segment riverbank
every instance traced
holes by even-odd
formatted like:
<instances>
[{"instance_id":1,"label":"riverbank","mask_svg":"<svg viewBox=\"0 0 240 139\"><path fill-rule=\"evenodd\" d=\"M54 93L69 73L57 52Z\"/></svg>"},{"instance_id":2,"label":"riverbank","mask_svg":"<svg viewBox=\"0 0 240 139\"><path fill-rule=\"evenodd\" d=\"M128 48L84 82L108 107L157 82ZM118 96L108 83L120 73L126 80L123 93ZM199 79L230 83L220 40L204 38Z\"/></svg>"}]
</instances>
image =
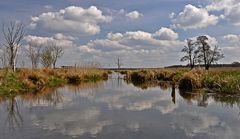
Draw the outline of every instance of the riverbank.
<instances>
[{"instance_id":1,"label":"riverbank","mask_svg":"<svg viewBox=\"0 0 240 139\"><path fill-rule=\"evenodd\" d=\"M40 91L44 88L51 88L56 87L67 84L79 84L83 82L94 82L100 80L104 80L108 78L108 74L107 71L105 71L93 68L79 68L75 69L38 69L34 70L30 69L19 69L15 72L11 72L6 70L0 70L0 95L11 95L19 93L36 92Z\"/></svg>"},{"instance_id":2,"label":"riverbank","mask_svg":"<svg viewBox=\"0 0 240 139\"><path fill-rule=\"evenodd\" d=\"M196 68L192 70L191 70L184 68L178 68L174 69L169 69L149 70L127 71L121 71L119 72L126 75L126 80L133 82L136 84L146 84L146 82L150 82L167 81L171 82L171 84L183 90L205 89L211 92L215 92L229 94L235 94L240 93L240 68L214 68L207 71L201 68Z\"/></svg>"}]
</instances>

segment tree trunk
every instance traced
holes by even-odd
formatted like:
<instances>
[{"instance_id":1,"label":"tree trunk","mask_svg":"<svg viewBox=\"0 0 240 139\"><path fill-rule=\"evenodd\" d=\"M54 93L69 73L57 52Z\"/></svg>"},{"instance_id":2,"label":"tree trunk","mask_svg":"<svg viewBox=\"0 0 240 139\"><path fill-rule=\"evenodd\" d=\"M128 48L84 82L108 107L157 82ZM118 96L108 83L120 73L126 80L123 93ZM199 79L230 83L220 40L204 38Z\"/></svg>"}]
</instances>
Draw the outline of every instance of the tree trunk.
<instances>
[{"instance_id":1,"label":"tree trunk","mask_svg":"<svg viewBox=\"0 0 240 139\"><path fill-rule=\"evenodd\" d=\"M53 63L53 67L55 70L56 66L56 61L54 61Z\"/></svg>"},{"instance_id":2,"label":"tree trunk","mask_svg":"<svg viewBox=\"0 0 240 139\"><path fill-rule=\"evenodd\" d=\"M14 60L15 62L14 57L12 54L10 58L9 65L11 70L15 71L15 63Z\"/></svg>"},{"instance_id":3,"label":"tree trunk","mask_svg":"<svg viewBox=\"0 0 240 139\"><path fill-rule=\"evenodd\" d=\"M32 62L32 69L37 69L37 64L34 62Z\"/></svg>"},{"instance_id":4,"label":"tree trunk","mask_svg":"<svg viewBox=\"0 0 240 139\"><path fill-rule=\"evenodd\" d=\"M13 63L13 70L15 73L16 69L16 58L15 56Z\"/></svg>"},{"instance_id":5,"label":"tree trunk","mask_svg":"<svg viewBox=\"0 0 240 139\"><path fill-rule=\"evenodd\" d=\"M208 63L205 67L206 70L209 70L210 65L209 67Z\"/></svg>"},{"instance_id":6,"label":"tree trunk","mask_svg":"<svg viewBox=\"0 0 240 139\"><path fill-rule=\"evenodd\" d=\"M195 67L193 66L195 65L191 64L191 70Z\"/></svg>"}]
</instances>

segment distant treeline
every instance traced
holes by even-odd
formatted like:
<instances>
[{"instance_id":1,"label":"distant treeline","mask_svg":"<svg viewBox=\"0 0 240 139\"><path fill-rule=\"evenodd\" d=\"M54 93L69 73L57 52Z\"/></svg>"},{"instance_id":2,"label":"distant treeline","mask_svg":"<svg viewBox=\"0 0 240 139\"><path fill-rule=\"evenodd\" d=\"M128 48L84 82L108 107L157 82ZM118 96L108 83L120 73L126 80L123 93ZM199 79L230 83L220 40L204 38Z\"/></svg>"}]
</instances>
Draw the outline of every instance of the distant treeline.
<instances>
[{"instance_id":1,"label":"distant treeline","mask_svg":"<svg viewBox=\"0 0 240 139\"><path fill-rule=\"evenodd\" d=\"M116 71L129 70L153 70L162 69L160 66L159 68L157 67L155 68L101 68L99 69L106 70L111 70Z\"/></svg>"},{"instance_id":2,"label":"distant treeline","mask_svg":"<svg viewBox=\"0 0 240 139\"><path fill-rule=\"evenodd\" d=\"M240 67L240 63L235 63L237 64L234 63L232 64L212 64L211 66L212 68L225 67ZM165 67L166 68L185 68L190 66L188 65L174 65ZM200 64L202 65L198 65L195 67L204 67L204 64Z\"/></svg>"},{"instance_id":3,"label":"distant treeline","mask_svg":"<svg viewBox=\"0 0 240 139\"><path fill-rule=\"evenodd\" d=\"M155 70L163 68L188 68L191 66L187 65L174 65L165 67L147 68L118 68L120 69L116 68L101 68L99 69L106 70ZM240 67L240 63L238 64L215 64L211 65L212 68L216 68L227 67ZM203 64L202 65L198 65L195 67L205 67L205 65Z\"/></svg>"}]
</instances>

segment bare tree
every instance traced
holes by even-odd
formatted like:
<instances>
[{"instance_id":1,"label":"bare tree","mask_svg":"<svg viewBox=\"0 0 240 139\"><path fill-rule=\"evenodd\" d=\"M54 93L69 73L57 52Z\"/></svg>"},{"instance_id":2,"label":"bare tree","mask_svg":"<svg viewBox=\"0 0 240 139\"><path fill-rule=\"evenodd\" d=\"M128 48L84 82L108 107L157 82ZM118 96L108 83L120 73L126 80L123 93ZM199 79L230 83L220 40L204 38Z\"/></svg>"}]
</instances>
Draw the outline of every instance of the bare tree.
<instances>
[{"instance_id":1,"label":"bare tree","mask_svg":"<svg viewBox=\"0 0 240 139\"><path fill-rule=\"evenodd\" d=\"M14 72L16 69L16 61L18 49L21 47L21 43L23 39L24 35L24 27L22 23L18 23L10 22L11 23L7 26L6 27L3 23L3 34L5 42L4 45L6 49L6 53L8 60L8 65Z\"/></svg>"},{"instance_id":2,"label":"bare tree","mask_svg":"<svg viewBox=\"0 0 240 139\"><path fill-rule=\"evenodd\" d=\"M120 59L121 58L118 58L116 63L118 68L119 70L123 64Z\"/></svg>"},{"instance_id":3,"label":"bare tree","mask_svg":"<svg viewBox=\"0 0 240 139\"><path fill-rule=\"evenodd\" d=\"M36 69L37 68L40 61L41 53L41 51L42 45L38 45L32 41L30 41L29 44L29 46L26 51L27 51L27 55L31 61L32 67L32 69Z\"/></svg>"},{"instance_id":4,"label":"bare tree","mask_svg":"<svg viewBox=\"0 0 240 139\"><path fill-rule=\"evenodd\" d=\"M54 59L52 52L53 52L52 47L45 47L42 51L40 59L41 60L41 64L42 64L44 68L50 68L52 66Z\"/></svg>"},{"instance_id":5,"label":"bare tree","mask_svg":"<svg viewBox=\"0 0 240 139\"><path fill-rule=\"evenodd\" d=\"M57 46L55 43L51 42L50 42L48 43L47 44L47 45L43 50L41 54L41 61L42 65L46 68L48 68L52 66L54 67L52 68L56 68L56 63L58 59L62 57L64 52L62 47Z\"/></svg>"},{"instance_id":6,"label":"bare tree","mask_svg":"<svg viewBox=\"0 0 240 139\"><path fill-rule=\"evenodd\" d=\"M58 46L54 43L53 44L52 42L50 47L52 48L53 62L53 68L56 68L56 63L58 59L62 57L64 53L63 48Z\"/></svg>"},{"instance_id":7,"label":"bare tree","mask_svg":"<svg viewBox=\"0 0 240 139\"><path fill-rule=\"evenodd\" d=\"M191 69L193 69L195 65L196 58L197 56L195 52L194 54L195 47L195 43L192 43L194 42L190 39L187 39L187 45L185 46L184 47L182 50L183 53L186 53L186 55L181 58L180 61L184 62L185 61L189 61L189 65Z\"/></svg>"},{"instance_id":8,"label":"bare tree","mask_svg":"<svg viewBox=\"0 0 240 139\"><path fill-rule=\"evenodd\" d=\"M197 44L199 45L198 49L194 52L199 56L197 56L199 60L204 62L205 69L208 70L211 64L218 61L223 58L224 58L224 55L223 55L218 47L219 46L216 46L213 48L212 49L210 45L209 45L207 41L208 41L208 38L205 36L201 36L197 37Z\"/></svg>"}]
</instances>

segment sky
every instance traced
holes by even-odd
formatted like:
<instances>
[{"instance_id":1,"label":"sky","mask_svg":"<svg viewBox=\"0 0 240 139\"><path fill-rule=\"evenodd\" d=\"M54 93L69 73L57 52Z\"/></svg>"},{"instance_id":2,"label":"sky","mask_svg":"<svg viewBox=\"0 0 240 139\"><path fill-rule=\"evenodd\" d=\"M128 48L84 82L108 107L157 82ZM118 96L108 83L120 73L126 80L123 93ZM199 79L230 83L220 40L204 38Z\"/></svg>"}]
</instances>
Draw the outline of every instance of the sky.
<instances>
[{"instance_id":1,"label":"sky","mask_svg":"<svg viewBox=\"0 0 240 139\"><path fill-rule=\"evenodd\" d=\"M130 0L55 0L0 0L0 24L7 24L12 21L24 23L26 32L23 42L26 48L29 41L33 41L37 44L44 45L49 42L54 42L60 47L64 47L64 56L57 62L57 66L68 65L80 65L92 62L100 63L105 67L117 67L116 62L119 57L124 67L160 67L178 64L188 64L180 62L180 58L184 55L181 50L186 43L186 39L195 37L201 35L207 35L212 46L218 45L226 57L218 63L231 63L235 61L240 61L240 0ZM18 66L25 61L25 65L31 64L23 51L19 51ZM0 39L1 43L5 43L1 34Z\"/></svg>"}]
</instances>

